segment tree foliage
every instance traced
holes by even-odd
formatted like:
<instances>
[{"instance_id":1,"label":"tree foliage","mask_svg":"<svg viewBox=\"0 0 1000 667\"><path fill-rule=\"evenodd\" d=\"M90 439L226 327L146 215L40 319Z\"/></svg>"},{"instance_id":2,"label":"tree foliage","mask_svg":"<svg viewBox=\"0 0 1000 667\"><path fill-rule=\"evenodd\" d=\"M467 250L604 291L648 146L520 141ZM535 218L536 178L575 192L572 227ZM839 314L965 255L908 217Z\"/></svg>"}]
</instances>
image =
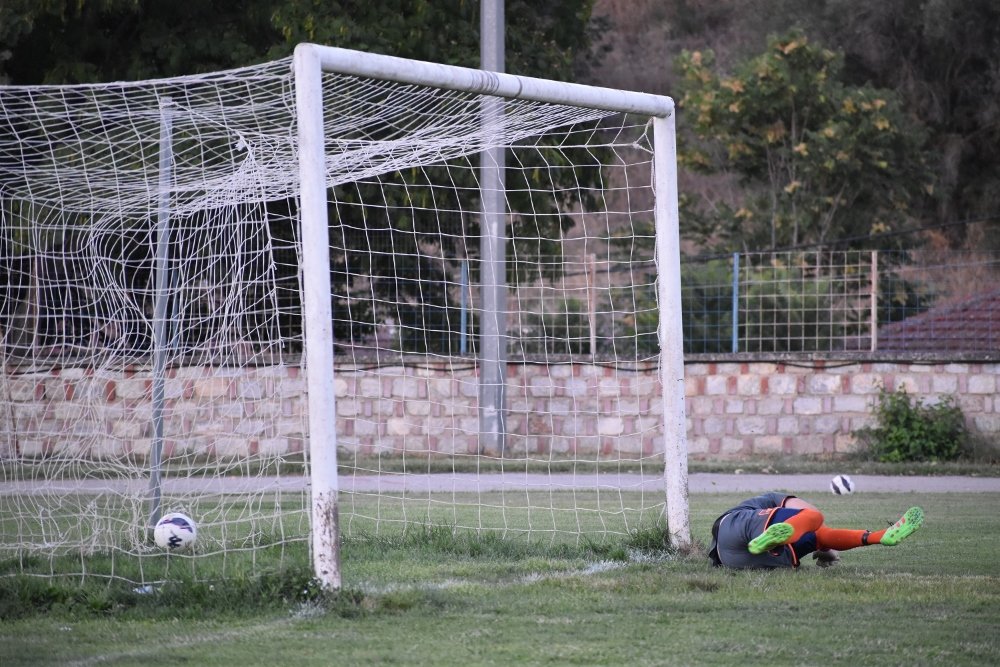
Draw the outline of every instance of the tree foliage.
<instances>
[{"instance_id":1,"label":"tree foliage","mask_svg":"<svg viewBox=\"0 0 1000 667\"><path fill-rule=\"evenodd\" d=\"M841 57L811 42L802 33L793 33L769 41L766 51L739 64L731 74L716 72L712 52L684 52L676 62L684 78L682 112L694 135L681 158L688 167L713 173L724 172L735 175L743 187L738 205L724 205L707 216L709 224L702 232L705 240L727 250L769 249L855 238L902 228L910 214L910 204L926 184L921 149L922 133L904 111L892 91L843 84Z\"/></svg>"},{"instance_id":2,"label":"tree foliage","mask_svg":"<svg viewBox=\"0 0 1000 667\"><path fill-rule=\"evenodd\" d=\"M924 217L931 221L952 224L943 232L955 246L966 241L969 226L956 223L968 220L985 220L988 229L1000 228L996 203L1000 197L1000 154L994 149L1000 142L1000 5L993 0L887 0L875 3L852 0L828 0L818 3L802 3L791 0L780 0L796 22L845 54L845 81L895 89L907 108L928 132L928 159L935 187L925 203ZM977 249L1000 251L1000 234L986 232L978 239L983 243Z\"/></svg>"},{"instance_id":3,"label":"tree foliage","mask_svg":"<svg viewBox=\"0 0 1000 667\"><path fill-rule=\"evenodd\" d=\"M0 29L0 49L9 53L6 62L0 64L0 73L14 84L71 84L144 79L206 72L246 65L267 60L277 51L286 52L280 32L271 22L273 3L266 0L233 0L221 3L210 0L186 0L183 4L139 0L6 0L3 7L11 22L0 20L0 25L17 26Z\"/></svg>"},{"instance_id":4,"label":"tree foliage","mask_svg":"<svg viewBox=\"0 0 1000 667\"><path fill-rule=\"evenodd\" d=\"M479 66L479 3L474 0L252 0L164 2L157 0L9 0L0 6L0 75L15 84L67 84L164 77L233 68L288 55L297 43L304 41L470 67ZM369 335L390 317L403 333L397 343L406 350L451 349L453 343L446 334L430 339L425 332L457 332L455 297L459 263L478 252L478 216L441 213L435 209L475 212L479 209L473 175L467 168L455 188L466 193L462 202L410 202L412 192L430 192L427 183L444 169L432 167L383 175L384 188L370 183L336 187L330 196L331 275L334 287L335 336L345 343ZM583 190L600 176L593 154L573 149L546 152L545 148L525 154L507 176L510 208L531 213L511 217L510 239L508 254L508 277L515 285L526 276L523 260L560 254L558 240L573 222L559 212L572 201L540 201L531 191L572 192L573 188L526 182L534 172L556 173ZM507 71L570 81L590 40L590 17L593 0L557 0L545 3L506 1ZM385 204L383 212L356 204L364 199ZM271 202L270 207L294 212L294 202ZM378 303L399 304L392 313L380 312ZM288 230L272 229L273 234L286 238Z\"/></svg>"},{"instance_id":5,"label":"tree foliage","mask_svg":"<svg viewBox=\"0 0 1000 667\"><path fill-rule=\"evenodd\" d=\"M479 2L475 0L337 0L186 0L182 4L155 0L5 0L0 5L0 75L15 84L69 84L183 75L243 66L290 54L296 44L305 41L469 67L479 67ZM592 36L590 18L593 0L555 0L546 3L506 0L507 70L521 74L571 81Z\"/></svg>"},{"instance_id":6,"label":"tree foliage","mask_svg":"<svg viewBox=\"0 0 1000 667\"><path fill-rule=\"evenodd\" d=\"M1000 153L993 149L1000 141L1000 7L996 0L884 0L876 3L863 0L758 0L749 12L742 0L671 0L662 7L673 38L683 45L715 50L720 68L728 70L755 54L766 35L783 34L794 28L843 55L842 82L848 86L867 86L894 90L904 109L926 132L926 161L932 188L910 202L910 211L923 227L941 227L935 234L953 245L1000 252L1000 219L996 205L1000 195ZM903 240L913 243L927 235L909 235Z\"/></svg>"}]
</instances>

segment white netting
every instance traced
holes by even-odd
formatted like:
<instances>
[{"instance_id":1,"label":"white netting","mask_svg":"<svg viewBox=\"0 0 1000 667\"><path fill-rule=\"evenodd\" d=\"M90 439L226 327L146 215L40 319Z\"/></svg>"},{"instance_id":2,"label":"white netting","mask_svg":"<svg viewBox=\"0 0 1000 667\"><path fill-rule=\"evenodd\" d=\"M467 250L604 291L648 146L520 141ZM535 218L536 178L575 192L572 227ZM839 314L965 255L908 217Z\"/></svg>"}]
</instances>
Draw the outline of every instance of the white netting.
<instances>
[{"instance_id":1,"label":"white netting","mask_svg":"<svg viewBox=\"0 0 1000 667\"><path fill-rule=\"evenodd\" d=\"M0 387L0 560L18 564L1 572L80 573L142 581L161 579L172 566L148 539L151 459L162 451L161 511L183 510L199 522L197 557L180 561L203 579L301 558L308 538L307 433L297 201L298 159L291 60L228 72L160 81L85 86L0 88L0 268L4 298L0 321L5 369ZM659 383L657 378L649 136L645 120L568 106L516 101L494 125L482 125L482 96L327 74L323 81L340 455L344 536L430 522L555 539L622 534L658 517L663 508ZM480 302L478 153L489 146L508 146L507 199L512 236L508 261L509 434L503 455L481 448L477 421ZM163 338L155 336L157 307L167 314Z\"/></svg>"}]
</instances>

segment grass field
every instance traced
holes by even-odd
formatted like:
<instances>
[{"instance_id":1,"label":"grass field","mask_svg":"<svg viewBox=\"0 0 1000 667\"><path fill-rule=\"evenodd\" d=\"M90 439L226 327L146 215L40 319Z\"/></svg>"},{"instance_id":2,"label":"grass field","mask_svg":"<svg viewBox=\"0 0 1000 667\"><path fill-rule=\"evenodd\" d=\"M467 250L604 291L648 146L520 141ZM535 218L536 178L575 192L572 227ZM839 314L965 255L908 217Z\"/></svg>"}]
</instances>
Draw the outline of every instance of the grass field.
<instances>
[{"instance_id":1,"label":"grass field","mask_svg":"<svg viewBox=\"0 0 1000 667\"><path fill-rule=\"evenodd\" d=\"M1000 653L1000 565L1000 494L935 494L920 498L896 494L860 494L846 498L820 498L830 525L880 528L911 504L921 504L928 514L924 528L901 546L853 550L834 568L818 569L811 562L797 571L734 572L711 569L702 549L679 555L657 547L660 535L651 527L637 529L628 539L606 542L500 539L432 529L348 540L343 549L344 590L338 597L323 596L311 585L305 550L254 577L211 582L183 577L151 594L139 594L119 582L62 582L30 577L0 577L0 665L90 664L307 665L508 665L517 664L590 665L995 664ZM705 542L712 518L741 498L731 495L695 495L690 499L695 537ZM0 575L13 570L9 563L0 565Z\"/></svg>"}]
</instances>

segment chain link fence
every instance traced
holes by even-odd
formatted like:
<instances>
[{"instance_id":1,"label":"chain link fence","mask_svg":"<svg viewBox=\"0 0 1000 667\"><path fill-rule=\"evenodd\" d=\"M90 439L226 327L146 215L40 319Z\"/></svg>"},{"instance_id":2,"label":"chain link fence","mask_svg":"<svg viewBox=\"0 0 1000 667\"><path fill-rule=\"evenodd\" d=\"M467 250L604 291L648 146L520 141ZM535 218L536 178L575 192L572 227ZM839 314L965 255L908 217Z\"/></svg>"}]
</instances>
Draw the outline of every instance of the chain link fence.
<instances>
[{"instance_id":1,"label":"chain link fence","mask_svg":"<svg viewBox=\"0 0 1000 667\"><path fill-rule=\"evenodd\" d=\"M682 263L683 325L686 354L888 353L991 355L1000 353L1000 258L956 252L852 250L739 253L722 257L685 259ZM511 348L525 357L555 352L618 361L651 359L658 353L655 265L637 271L634 260L629 267L591 257L585 270L569 271L532 307L526 306L524 291L511 334Z\"/></svg>"},{"instance_id":2,"label":"chain link fence","mask_svg":"<svg viewBox=\"0 0 1000 667\"><path fill-rule=\"evenodd\" d=\"M832 352L845 351L982 354L1000 352L1000 261L995 257L953 253L942 254L877 251L818 251L733 254L730 258L685 261L683 278L685 347L688 353L719 353Z\"/></svg>"}]
</instances>

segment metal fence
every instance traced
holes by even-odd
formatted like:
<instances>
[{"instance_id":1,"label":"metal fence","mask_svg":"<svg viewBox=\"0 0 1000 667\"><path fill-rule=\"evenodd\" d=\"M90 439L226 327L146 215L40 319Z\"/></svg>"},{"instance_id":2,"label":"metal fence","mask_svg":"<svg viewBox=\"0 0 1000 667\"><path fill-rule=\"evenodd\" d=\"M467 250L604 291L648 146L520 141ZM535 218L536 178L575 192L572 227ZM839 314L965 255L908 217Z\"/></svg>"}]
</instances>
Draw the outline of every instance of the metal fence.
<instances>
[{"instance_id":1,"label":"metal fence","mask_svg":"<svg viewBox=\"0 0 1000 667\"><path fill-rule=\"evenodd\" d=\"M689 353L721 353L830 352L845 351L984 354L1000 352L1000 259L990 256L922 251L811 251L807 252L740 253L724 258L685 261L683 275L685 350Z\"/></svg>"},{"instance_id":2,"label":"metal fence","mask_svg":"<svg viewBox=\"0 0 1000 667\"><path fill-rule=\"evenodd\" d=\"M685 354L746 354L883 353L1000 355L1000 259L991 255L921 251L806 251L733 254L708 258L688 258L682 262L683 329ZM507 334L509 358L543 363L581 358L623 363L654 360L659 351L655 261L647 253L631 252L622 255L569 252L524 275L555 275L512 285L508 301ZM148 353L146 320L130 320L105 307L97 281L83 263L50 253L27 258L3 246L0 288L0 348L7 363L87 363L97 354L141 361ZM447 307L414 299L385 309L384 319L372 321L369 335L337 337L337 354L393 363L402 355L425 354L474 360L479 353L479 324L486 315L478 298L476 264L465 263L440 285ZM301 329L295 277L288 270L280 295L270 306L244 307L248 316L236 322L199 293L174 307L172 321L188 318L198 325L187 328L196 337L184 344L216 363L226 363L225 354L247 353L237 345L210 346L217 329L246 328L240 339L258 355L275 356L259 344L262 317L273 324L283 353L299 353ZM136 272L130 292L141 316L150 292L149 279ZM243 302L255 297L251 291L240 290ZM390 303L372 291L379 304ZM649 245L643 236L635 245ZM108 332L119 332L109 343Z\"/></svg>"}]
</instances>

